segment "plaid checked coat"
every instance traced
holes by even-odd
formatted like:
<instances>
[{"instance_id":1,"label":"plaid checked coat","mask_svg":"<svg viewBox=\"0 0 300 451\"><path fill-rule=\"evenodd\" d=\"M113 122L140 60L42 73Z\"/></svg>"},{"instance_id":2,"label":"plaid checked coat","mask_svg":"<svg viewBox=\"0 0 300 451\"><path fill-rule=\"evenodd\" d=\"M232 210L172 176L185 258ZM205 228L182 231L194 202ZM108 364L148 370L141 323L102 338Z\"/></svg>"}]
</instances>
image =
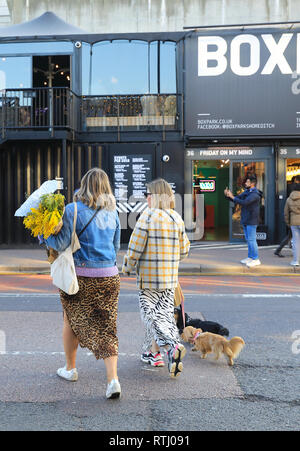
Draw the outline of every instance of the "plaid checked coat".
<instances>
[{"instance_id":1,"label":"plaid checked coat","mask_svg":"<svg viewBox=\"0 0 300 451\"><path fill-rule=\"evenodd\" d=\"M160 290L177 288L178 280L178 273L179 261L187 257L190 247L190 243L186 234L184 222L179 214L173 210L164 210L151 208L147 208L142 214L137 223L131 236L127 253L124 258L123 268L122 269L123 273L129 273L135 270L137 275L137 284L140 289L156 289Z\"/></svg>"}]
</instances>

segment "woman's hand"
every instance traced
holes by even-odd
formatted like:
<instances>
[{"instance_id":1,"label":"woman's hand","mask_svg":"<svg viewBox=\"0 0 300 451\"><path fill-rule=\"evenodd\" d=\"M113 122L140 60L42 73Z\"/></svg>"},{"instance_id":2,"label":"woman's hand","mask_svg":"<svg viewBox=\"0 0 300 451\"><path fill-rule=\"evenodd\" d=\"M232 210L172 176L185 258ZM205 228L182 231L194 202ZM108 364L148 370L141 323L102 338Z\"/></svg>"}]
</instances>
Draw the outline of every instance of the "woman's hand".
<instances>
[{"instance_id":1,"label":"woman's hand","mask_svg":"<svg viewBox=\"0 0 300 451\"><path fill-rule=\"evenodd\" d=\"M57 235L60 231L63 225L63 221L62 218L55 228L53 232L53 235Z\"/></svg>"},{"instance_id":2,"label":"woman's hand","mask_svg":"<svg viewBox=\"0 0 300 451\"><path fill-rule=\"evenodd\" d=\"M128 268L124 265L122 267L122 273L128 276L130 275L130 272Z\"/></svg>"}]
</instances>

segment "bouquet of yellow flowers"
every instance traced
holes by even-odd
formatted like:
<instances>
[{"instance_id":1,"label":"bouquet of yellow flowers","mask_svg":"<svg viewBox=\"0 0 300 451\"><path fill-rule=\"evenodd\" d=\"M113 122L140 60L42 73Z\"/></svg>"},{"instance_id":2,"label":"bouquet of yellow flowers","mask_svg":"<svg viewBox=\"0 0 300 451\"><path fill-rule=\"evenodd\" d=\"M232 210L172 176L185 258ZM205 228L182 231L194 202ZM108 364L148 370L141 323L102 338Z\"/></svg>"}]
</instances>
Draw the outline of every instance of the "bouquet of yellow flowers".
<instances>
[{"instance_id":1,"label":"bouquet of yellow flowers","mask_svg":"<svg viewBox=\"0 0 300 451\"><path fill-rule=\"evenodd\" d=\"M30 208L31 212L27 214L23 221L25 228L29 229L34 237L42 234L45 239L49 238L50 235L58 233L62 226L62 218L64 211L64 195L59 194L50 193L52 194L45 194L41 196L40 201L38 208Z\"/></svg>"}]
</instances>

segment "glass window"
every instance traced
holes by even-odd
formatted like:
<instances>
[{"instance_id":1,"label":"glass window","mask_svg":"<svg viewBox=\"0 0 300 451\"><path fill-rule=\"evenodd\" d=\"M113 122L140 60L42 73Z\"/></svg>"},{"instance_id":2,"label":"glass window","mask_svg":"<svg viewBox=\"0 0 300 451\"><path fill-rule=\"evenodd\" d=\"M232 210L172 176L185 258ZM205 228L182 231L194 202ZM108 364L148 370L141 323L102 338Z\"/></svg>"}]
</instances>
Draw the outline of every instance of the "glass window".
<instances>
[{"instance_id":1,"label":"glass window","mask_svg":"<svg viewBox=\"0 0 300 451\"><path fill-rule=\"evenodd\" d=\"M35 42L13 43L0 43L0 55L9 55L26 54L24 55L33 54L64 54L73 52L73 43L68 41L56 42Z\"/></svg>"},{"instance_id":2,"label":"glass window","mask_svg":"<svg viewBox=\"0 0 300 451\"><path fill-rule=\"evenodd\" d=\"M92 60L90 55L91 49L90 45L83 43L82 50L82 91L83 95L106 95L135 94L158 94L158 42L130 41L118 41L96 43L92 48ZM165 42L167 43L160 43L160 93L176 93L176 43Z\"/></svg>"},{"instance_id":3,"label":"glass window","mask_svg":"<svg viewBox=\"0 0 300 451\"><path fill-rule=\"evenodd\" d=\"M0 89L30 88L32 79L32 57L0 57Z\"/></svg>"},{"instance_id":4,"label":"glass window","mask_svg":"<svg viewBox=\"0 0 300 451\"><path fill-rule=\"evenodd\" d=\"M148 44L141 41L114 41L111 43L101 43L93 46L91 87L90 91L91 95L137 94L148 92Z\"/></svg>"},{"instance_id":5,"label":"glass window","mask_svg":"<svg viewBox=\"0 0 300 451\"><path fill-rule=\"evenodd\" d=\"M176 86L176 43L170 42L164 42L166 43L161 43L160 48L160 93L164 94L165 93L177 93Z\"/></svg>"}]
</instances>

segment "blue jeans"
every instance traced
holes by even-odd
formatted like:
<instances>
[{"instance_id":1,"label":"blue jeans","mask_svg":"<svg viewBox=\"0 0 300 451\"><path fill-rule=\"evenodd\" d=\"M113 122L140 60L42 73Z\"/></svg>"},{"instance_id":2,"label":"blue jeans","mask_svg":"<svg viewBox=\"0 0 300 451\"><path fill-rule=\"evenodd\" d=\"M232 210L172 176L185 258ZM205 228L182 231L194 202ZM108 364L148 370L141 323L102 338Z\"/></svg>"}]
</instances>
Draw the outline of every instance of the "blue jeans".
<instances>
[{"instance_id":1,"label":"blue jeans","mask_svg":"<svg viewBox=\"0 0 300 451\"><path fill-rule=\"evenodd\" d=\"M296 225L298 226L291 226L292 234L292 238L293 256L293 261L296 262L300 263L299 259L300 255L300 226Z\"/></svg>"},{"instance_id":2,"label":"blue jeans","mask_svg":"<svg viewBox=\"0 0 300 451\"><path fill-rule=\"evenodd\" d=\"M256 233L257 225L243 225L245 239L247 243L248 247L248 258L254 259L254 260L258 259L258 247L256 237Z\"/></svg>"}]
</instances>

